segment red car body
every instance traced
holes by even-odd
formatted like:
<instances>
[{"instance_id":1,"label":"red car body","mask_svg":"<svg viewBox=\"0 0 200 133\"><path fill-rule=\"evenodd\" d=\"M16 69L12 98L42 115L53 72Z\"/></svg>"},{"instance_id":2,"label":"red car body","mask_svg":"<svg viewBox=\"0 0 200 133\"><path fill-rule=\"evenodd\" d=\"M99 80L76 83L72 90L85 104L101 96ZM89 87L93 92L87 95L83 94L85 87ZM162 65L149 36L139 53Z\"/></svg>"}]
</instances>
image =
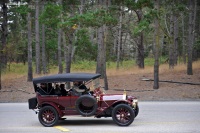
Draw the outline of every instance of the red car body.
<instances>
[{"instance_id":1,"label":"red car body","mask_svg":"<svg viewBox=\"0 0 200 133\"><path fill-rule=\"evenodd\" d=\"M114 122L118 125L123 126L127 126L131 124L136 116L137 116L139 112L138 101L136 97L132 96L127 96L125 91L123 94L105 94L102 92L100 87L95 88L92 92L88 91L89 92L82 95L75 95L69 90L66 95L62 96L63 95L53 95L55 94L42 95L39 93L37 83L55 83L64 82L83 81L86 83L91 81L101 76L100 74L78 73L69 73L67 74L60 74L42 77L33 79L33 83L36 94L36 97L29 99L29 109L33 109L38 113L38 117L41 124L48 127L57 124L58 120L62 120L62 116L77 115L81 115L85 117L89 116L93 116L98 118L103 117L112 117Z\"/></svg>"}]
</instances>

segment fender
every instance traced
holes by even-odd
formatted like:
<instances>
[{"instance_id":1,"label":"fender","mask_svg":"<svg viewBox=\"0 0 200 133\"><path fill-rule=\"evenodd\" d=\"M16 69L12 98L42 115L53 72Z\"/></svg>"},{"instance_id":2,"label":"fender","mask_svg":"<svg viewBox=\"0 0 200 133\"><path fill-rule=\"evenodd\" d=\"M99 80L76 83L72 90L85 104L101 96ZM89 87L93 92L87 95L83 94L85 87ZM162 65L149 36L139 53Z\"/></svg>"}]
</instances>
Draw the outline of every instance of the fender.
<instances>
[{"instance_id":1,"label":"fender","mask_svg":"<svg viewBox=\"0 0 200 133\"><path fill-rule=\"evenodd\" d=\"M42 107L43 107L47 105L49 105L53 107L57 110L59 117L65 116L64 115L62 111L61 113L61 111L58 106L58 105L52 102L44 102L39 105Z\"/></svg>"},{"instance_id":2,"label":"fender","mask_svg":"<svg viewBox=\"0 0 200 133\"><path fill-rule=\"evenodd\" d=\"M101 113L105 111L111 107L115 107L117 105L121 103L125 103L129 105L131 105L131 102L127 100L118 100L120 101L116 101L109 106L105 108L100 108L102 107L98 108L98 111L96 115L94 116L98 117ZM106 102L105 100L104 102Z\"/></svg>"},{"instance_id":3,"label":"fender","mask_svg":"<svg viewBox=\"0 0 200 133\"><path fill-rule=\"evenodd\" d=\"M126 100L118 100L120 101L115 101L111 106L113 107L117 105L118 104L123 103L127 103L125 104L131 105L132 103L130 101Z\"/></svg>"}]
</instances>

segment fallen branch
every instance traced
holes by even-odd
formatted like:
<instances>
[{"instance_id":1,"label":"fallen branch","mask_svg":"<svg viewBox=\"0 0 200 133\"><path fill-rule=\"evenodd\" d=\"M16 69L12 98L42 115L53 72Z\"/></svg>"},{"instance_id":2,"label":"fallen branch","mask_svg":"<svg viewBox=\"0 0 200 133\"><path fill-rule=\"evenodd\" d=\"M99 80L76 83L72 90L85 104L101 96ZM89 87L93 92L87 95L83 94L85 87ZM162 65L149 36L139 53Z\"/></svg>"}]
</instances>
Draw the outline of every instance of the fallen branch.
<instances>
[{"instance_id":1,"label":"fallen branch","mask_svg":"<svg viewBox=\"0 0 200 133\"><path fill-rule=\"evenodd\" d=\"M200 85L200 83L197 83L185 82L172 81L171 79L171 81L165 80L159 80L159 82L163 82L172 83L184 84L195 85ZM152 79L142 79L142 81L155 81Z\"/></svg>"},{"instance_id":2,"label":"fallen branch","mask_svg":"<svg viewBox=\"0 0 200 133\"><path fill-rule=\"evenodd\" d=\"M26 91L22 89L18 89L18 91L21 91L25 93L31 94L31 93Z\"/></svg>"},{"instance_id":3,"label":"fallen branch","mask_svg":"<svg viewBox=\"0 0 200 133\"><path fill-rule=\"evenodd\" d=\"M153 91L155 90L129 90L125 89L125 91L138 92ZM112 90L119 91L124 91L124 89L114 89Z\"/></svg>"},{"instance_id":4,"label":"fallen branch","mask_svg":"<svg viewBox=\"0 0 200 133\"><path fill-rule=\"evenodd\" d=\"M0 90L0 92L15 92L19 91L29 94L34 94L36 93L31 93L26 91L22 89L18 89L16 90Z\"/></svg>"}]
</instances>

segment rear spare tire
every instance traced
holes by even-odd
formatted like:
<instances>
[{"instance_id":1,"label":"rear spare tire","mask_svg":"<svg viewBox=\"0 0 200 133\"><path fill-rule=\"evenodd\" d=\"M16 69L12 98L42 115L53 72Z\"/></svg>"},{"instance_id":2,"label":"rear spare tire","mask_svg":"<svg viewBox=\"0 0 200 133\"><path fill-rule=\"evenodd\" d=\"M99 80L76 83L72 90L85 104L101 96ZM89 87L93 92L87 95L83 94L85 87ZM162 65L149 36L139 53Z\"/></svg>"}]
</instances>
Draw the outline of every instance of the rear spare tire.
<instances>
[{"instance_id":1,"label":"rear spare tire","mask_svg":"<svg viewBox=\"0 0 200 133\"><path fill-rule=\"evenodd\" d=\"M75 107L76 105L76 110L78 111L80 115L85 116L91 116L95 114L98 106L97 103L96 97L95 99L93 96L89 95L83 95L79 97L76 102Z\"/></svg>"}]
</instances>

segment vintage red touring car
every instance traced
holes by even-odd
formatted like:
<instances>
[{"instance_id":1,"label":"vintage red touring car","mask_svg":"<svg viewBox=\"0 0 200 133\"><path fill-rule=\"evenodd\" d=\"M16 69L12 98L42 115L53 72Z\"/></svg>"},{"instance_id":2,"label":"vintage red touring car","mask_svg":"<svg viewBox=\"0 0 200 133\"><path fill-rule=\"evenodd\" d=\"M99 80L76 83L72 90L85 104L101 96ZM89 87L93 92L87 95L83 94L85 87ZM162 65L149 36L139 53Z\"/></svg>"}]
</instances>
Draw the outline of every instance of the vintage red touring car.
<instances>
[{"instance_id":1,"label":"vintage red touring car","mask_svg":"<svg viewBox=\"0 0 200 133\"><path fill-rule=\"evenodd\" d=\"M139 111L138 102L137 98L133 96L128 96L125 92L122 94L105 94L101 89L98 82L101 75L100 74L84 73L67 73L63 74L59 74L34 78L33 81L34 89L37 96L28 100L29 108L34 110L38 116L39 121L42 125L47 127L54 126L60 120L64 120L63 116L76 115L80 115L85 117L89 116L93 116L97 118L106 117L111 117L116 124L120 126L127 126L131 124L134 120L134 118L138 115ZM72 84L74 82L74 86L67 88L66 87ZM91 84L90 89L85 86Z\"/></svg>"}]
</instances>

